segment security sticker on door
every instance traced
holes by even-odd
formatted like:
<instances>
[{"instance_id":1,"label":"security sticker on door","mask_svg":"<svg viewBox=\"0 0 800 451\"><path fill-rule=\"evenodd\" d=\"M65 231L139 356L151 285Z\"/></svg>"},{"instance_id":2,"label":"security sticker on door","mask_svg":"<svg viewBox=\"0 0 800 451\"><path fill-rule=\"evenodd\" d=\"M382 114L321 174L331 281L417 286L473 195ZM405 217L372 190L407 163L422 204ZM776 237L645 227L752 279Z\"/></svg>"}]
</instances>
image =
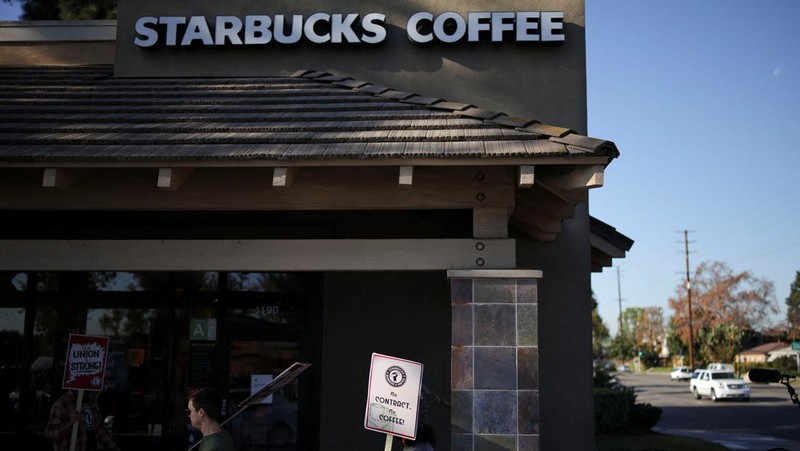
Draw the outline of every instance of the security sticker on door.
<instances>
[{"instance_id":1,"label":"security sticker on door","mask_svg":"<svg viewBox=\"0 0 800 451\"><path fill-rule=\"evenodd\" d=\"M423 372L423 364L414 361L373 353L370 372L368 395L365 417L365 428L371 430L405 438L412 439L416 438L417 421Z\"/></svg>"}]
</instances>

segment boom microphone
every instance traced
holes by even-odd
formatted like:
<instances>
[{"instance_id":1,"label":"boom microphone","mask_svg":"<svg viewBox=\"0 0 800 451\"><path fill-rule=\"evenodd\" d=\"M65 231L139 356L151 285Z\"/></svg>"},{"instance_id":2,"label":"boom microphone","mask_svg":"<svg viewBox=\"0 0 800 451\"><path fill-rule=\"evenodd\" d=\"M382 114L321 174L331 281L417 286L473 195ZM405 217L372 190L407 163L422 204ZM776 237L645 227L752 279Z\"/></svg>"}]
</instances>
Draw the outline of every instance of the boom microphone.
<instances>
[{"instance_id":1,"label":"boom microphone","mask_svg":"<svg viewBox=\"0 0 800 451\"><path fill-rule=\"evenodd\" d=\"M748 374L748 378L753 382L762 383L776 383L781 382L782 376L780 372L776 370L755 368L749 370Z\"/></svg>"}]
</instances>

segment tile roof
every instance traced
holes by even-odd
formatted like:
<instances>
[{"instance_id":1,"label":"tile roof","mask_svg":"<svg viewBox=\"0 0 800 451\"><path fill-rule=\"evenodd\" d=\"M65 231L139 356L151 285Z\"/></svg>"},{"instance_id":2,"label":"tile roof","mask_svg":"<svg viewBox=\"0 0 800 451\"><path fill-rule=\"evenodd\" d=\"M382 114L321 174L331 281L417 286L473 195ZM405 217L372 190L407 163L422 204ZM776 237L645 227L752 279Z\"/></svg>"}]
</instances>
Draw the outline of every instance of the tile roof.
<instances>
[{"instance_id":1,"label":"tile roof","mask_svg":"<svg viewBox=\"0 0 800 451\"><path fill-rule=\"evenodd\" d=\"M237 78L114 78L111 65L70 67L0 67L0 164L41 164L67 162L219 161L248 160L293 161L301 160L454 159L550 158L605 157L607 162L619 155L613 142L586 137L567 129L541 124L532 119L516 118L470 105L404 92L345 77L303 70L290 76Z\"/></svg>"}]
</instances>

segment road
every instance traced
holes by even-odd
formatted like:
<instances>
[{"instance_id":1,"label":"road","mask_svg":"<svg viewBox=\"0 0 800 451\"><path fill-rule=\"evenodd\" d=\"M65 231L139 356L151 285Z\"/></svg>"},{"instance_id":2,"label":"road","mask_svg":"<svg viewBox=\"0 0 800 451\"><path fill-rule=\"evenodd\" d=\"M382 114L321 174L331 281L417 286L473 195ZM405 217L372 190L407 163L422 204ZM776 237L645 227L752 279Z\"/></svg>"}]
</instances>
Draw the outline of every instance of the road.
<instances>
[{"instance_id":1,"label":"road","mask_svg":"<svg viewBox=\"0 0 800 451\"><path fill-rule=\"evenodd\" d=\"M751 384L751 402L723 401L715 403L706 398L696 401L689 391L689 381L675 382L670 380L668 373L656 373L628 374L618 376L624 386L634 387L638 402L651 404L663 408L662 416L655 430L660 432L698 437L721 444L735 450L765 451L778 446L793 451L800 451L800 408L792 403L785 386L778 384ZM799 390L800 384L794 384Z\"/></svg>"}]
</instances>

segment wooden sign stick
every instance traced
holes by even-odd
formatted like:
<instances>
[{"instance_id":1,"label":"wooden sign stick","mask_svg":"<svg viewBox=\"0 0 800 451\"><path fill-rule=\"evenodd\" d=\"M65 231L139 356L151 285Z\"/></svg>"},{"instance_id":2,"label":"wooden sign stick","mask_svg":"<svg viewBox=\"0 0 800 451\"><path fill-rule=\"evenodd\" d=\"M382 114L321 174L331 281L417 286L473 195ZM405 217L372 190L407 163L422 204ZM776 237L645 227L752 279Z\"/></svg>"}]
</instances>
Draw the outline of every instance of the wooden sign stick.
<instances>
[{"instance_id":1,"label":"wooden sign stick","mask_svg":"<svg viewBox=\"0 0 800 451\"><path fill-rule=\"evenodd\" d=\"M76 444L78 431L80 420L74 424L72 430L70 446L70 451L75 451ZM82 403L84 394L84 390L78 390L78 395L75 408L78 413L80 419Z\"/></svg>"}]
</instances>

